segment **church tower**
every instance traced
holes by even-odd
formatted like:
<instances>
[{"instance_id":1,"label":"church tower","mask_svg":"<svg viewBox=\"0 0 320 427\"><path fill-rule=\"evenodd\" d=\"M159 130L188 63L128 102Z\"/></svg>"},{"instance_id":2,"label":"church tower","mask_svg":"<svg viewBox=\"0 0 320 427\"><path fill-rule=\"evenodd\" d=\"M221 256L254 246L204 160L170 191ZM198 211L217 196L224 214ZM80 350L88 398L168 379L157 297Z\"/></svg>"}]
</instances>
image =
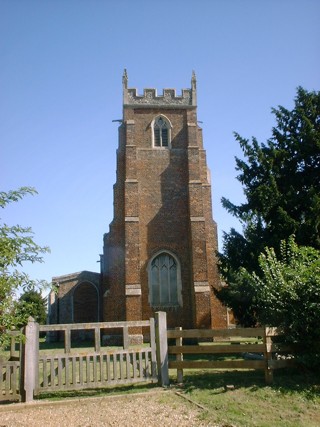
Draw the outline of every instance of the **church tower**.
<instances>
[{"instance_id":1,"label":"church tower","mask_svg":"<svg viewBox=\"0 0 320 427\"><path fill-rule=\"evenodd\" d=\"M210 173L206 163L206 154L203 147L202 132L197 120L196 76L193 72L190 89L183 89L181 95L176 95L175 89L164 89L162 95L158 95L156 89L144 89L143 95L139 95L136 89L128 88L128 77L125 69L123 76L123 116L119 130L119 144L117 152L117 175L114 187L114 218L110 225L110 231L104 237L104 249L102 259L103 309L103 321L144 320L153 317L155 311L166 311L168 327L199 328L226 327L226 310L215 297L213 288L220 288L216 257L217 243L217 231L212 216Z\"/></svg>"}]
</instances>

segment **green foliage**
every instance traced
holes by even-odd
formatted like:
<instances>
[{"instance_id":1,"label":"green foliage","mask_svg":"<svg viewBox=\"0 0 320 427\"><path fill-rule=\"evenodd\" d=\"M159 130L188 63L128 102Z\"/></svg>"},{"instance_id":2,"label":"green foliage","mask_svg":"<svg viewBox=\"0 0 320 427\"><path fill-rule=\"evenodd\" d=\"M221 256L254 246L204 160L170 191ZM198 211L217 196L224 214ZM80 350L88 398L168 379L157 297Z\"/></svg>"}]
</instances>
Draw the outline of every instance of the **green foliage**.
<instances>
[{"instance_id":1,"label":"green foliage","mask_svg":"<svg viewBox=\"0 0 320 427\"><path fill-rule=\"evenodd\" d=\"M16 309L15 314L21 321L21 326L26 325L29 317L31 316L40 324L45 324L47 315L46 310L46 299L42 297L41 293L35 290L31 290L23 293L19 299Z\"/></svg>"},{"instance_id":2,"label":"green foliage","mask_svg":"<svg viewBox=\"0 0 320 427\"><path fill-rule=\"evenodd\" d=\"M280 241L288 238L294 233L298 245L309 246L320 250L320 92L308 92L300 87L297 92L292 112L280 106L272 111L276 119L276 125L272 130L272 137L264 144L259 144L255 138L250 142L236 134L236 138L243 151L244 159L236 158L236 168L239 172L238 179L242 185L246 201L238 206L223 198L222 203L225 208L242 223L242 234L233 229L224 234L223 254L220 254L221 272L229 286L218 294L219 298L233 308L241 324L248 326L255 323L254 299L255 291L251 297L248 293L243 267L251 274L254 270L258 276L262 273L258 260L259 254L267 247L272 247L278 255Z\"/></svg>"},{"instance_id":3,"label":"green foliage","mask_svg":"<svg viewBox=\"0 0 320 427\"><path fill-rule=\"evenodd\" d=\"M261 323L284 328L290 342L298 344L300 353L305 359L312 355L313 364L320 365L320 251L310 247L298 247L292 235L287 242L282 241L280 245L280 254L278 258L273 248L268 248L258 257L262 273L261 277L255 273L251 273L251 286L256 289L255 300L258 319Z\"/></svg>"},{"instance_id":4,"label":"green foliage","mask_svg":"<svg viewBox=\"0 0 320 427\"><path fill-rule=\"evenodd\" d=\"M17 296L19 292L43 288L47 282L32 280L27 274L20 270L25 262L43 262L42 254L50 251L47 247L42 247L36 244L33 239L33 233L30 227L23 227L19 225L10 226L0 221L0 326L0 346L6 343L8 339L6 331L19 326L23 320L17 314L15 309L17 305ZM0 207L5 208L9 203L18 201L28 194L32 195L36 193L35 189L28 187L23 187L17 190L7 192L0 192Z\"/></svg>"}]
</instances>

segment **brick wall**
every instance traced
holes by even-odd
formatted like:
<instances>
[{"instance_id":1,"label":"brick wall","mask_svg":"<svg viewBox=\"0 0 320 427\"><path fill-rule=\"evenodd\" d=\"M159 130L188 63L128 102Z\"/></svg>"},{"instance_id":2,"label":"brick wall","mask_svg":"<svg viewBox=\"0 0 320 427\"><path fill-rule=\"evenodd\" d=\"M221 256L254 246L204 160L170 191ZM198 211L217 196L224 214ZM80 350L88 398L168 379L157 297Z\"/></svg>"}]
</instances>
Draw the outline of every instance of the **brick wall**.
<instances>
[{"instance_id":1,"label":"brick wall","mask_svg":"<svg viewBox=\"0 0 320 427\"><path fill-rule=\"evenodd\" d=\"M183 90L181 96L176 96L174 89L165 89L162 96L157 96L155 89L146 89L141 97L135 90L127 88L127 76L125 71L123 78L124 102L122 123L119 129L119 144L117 152L117 176L114 188L114 216L109 232L105 234L102 261L102 275L86 271L53 278L54 282L59 282L58 295L51 295L50 323L64 323L101 320L106 321L133 320L144 320L154 316L154 311L166 310L168 327L202 328L227 326L227 312L214 295L213 288L220 288L216 257L217 245L217 230L212 214L210 173L206 163L206 153L203 147L202 132L197 123L196 92L196 82L194 74L191 81L192 88ZM173 307L151 307L150 302L148 276L148 268L151 258L161 251L168 251L180 265L182 305ZM171 146L167 148L153 148L152 143L152 122L160 113L169 121L171 128ZM140 340L142 330L137 328L129 331Z\"/></svg>"},{"instance_id":2,"label":"brick wall","mask_svg":"<svg viewBox=\"0 0 320 427\"><path fill-rule=\"evenodd\" d=\"M123 124L119 127L119 147L117 153L117 181L114 188L114 219L105 238L104 254L106 269L104 273L104 291L107 291L104 300L104 319L109 321L114 320L131 320L146 319L154 315L154 309L150 306L147 268L150 258L161 249L172 252L180 262L183 306L167 309L169 326L197 327L226 326L226 311L215 298L211 288L220 286L216 263L215 253L217 246L216 226L212 218L211 190L206 163L206 155L203 149L201 129L197 125L196 107L186 108L159 106L126 106L124 108ZM152 147L152 122L159 113L163 115L171 122L171 149Z\"/></svg>"}]
</instances>

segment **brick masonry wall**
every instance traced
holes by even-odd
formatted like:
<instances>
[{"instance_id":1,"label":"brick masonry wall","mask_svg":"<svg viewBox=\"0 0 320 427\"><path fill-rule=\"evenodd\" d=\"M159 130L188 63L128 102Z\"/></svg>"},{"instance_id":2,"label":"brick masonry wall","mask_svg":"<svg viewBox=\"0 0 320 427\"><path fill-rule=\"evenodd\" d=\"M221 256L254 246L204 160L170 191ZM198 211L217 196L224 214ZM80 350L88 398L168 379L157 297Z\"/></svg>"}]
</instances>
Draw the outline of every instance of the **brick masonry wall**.
<instances>
[{"instance_id":1,"label":"brick masonry wall","mask_svg":"<svg viewBox=\"0 0 320 427\"><path fill-rule=\"evenodd\" d=\"M123 122L119 128L119 146L117 152L117 178L114 187L114 216L109 233L105 233L102 263L102 274L83 272L55 278L60 283L58 297L52 296L52 319L61 323L94 319L107 321L147 319L154 316L155 310L166 309L169 327L181 326L185 328L200 327L225 327L227 323L227 311L216 298L212 289L220 287L216 256L217 246L217 231L212 216L210 173L206 163L206 154L203 148L202 131L197 125L196 91L195 75L192 79L192 89L183 91L183 97L175 97L174 91L166 89L162 98L156 97L154 90L146 90L143 97L137 97L135 91L127 88L126 72L123 77L124 95ZM173 308L151 307L149 302L148 263L160 251L170 251L179 262L181 277L182 306ZM171 148L159 148L152 147L152 122L161 113L171 124ZM131 333L141 334L139 329Z\"/></svg>"},{"instance_id":2,"label":"brick masonry wall","mask_svg":"<svg viewBox=\"0 0 320 427\"><path fill-rule=\"evenodd\" d=\"M180 261L181 267L182 293L183 307L167 310L169 327L179 326L188 327L209 327L214 324L224 326L226 318L223 310L210 290L211 286L220 286L216 266L215 251L217 247L216 227L212 219L211 204L211 187L208 181L205 153L202 147L202 134L196 123L196 108L188 109L125 107L124 112L124 121L119 130L119 148L117 152L117 181L115 185L114 219L110 228L110 232L105 238L105 265L109 265L104 275L104 291L108 291L104 302L104 320L136 320L140 318L146 319L154 315L154 309L150 307L147 268L150 259L158 250L168 250L174 253ZM171 140L171 149L158 149L152 147L152 120L160 113L167 117L172 125ZM141 285L141 296L126 296L126 286ZM194 282L205 282L205 287L197 287L196 293Z\"/></svg>"}]
</instances>

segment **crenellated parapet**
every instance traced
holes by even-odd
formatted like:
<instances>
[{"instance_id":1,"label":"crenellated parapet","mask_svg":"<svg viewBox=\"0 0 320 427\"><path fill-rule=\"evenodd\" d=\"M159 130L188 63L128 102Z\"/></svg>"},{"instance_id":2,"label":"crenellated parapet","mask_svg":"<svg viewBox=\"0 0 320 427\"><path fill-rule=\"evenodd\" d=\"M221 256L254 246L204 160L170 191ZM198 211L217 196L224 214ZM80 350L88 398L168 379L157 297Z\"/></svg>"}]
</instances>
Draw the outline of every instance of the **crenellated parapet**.
<instances>
[{"instance_id":1,"label":"crenellated parapet","mask_svg":"<svg viewBox=\"0 0 320 427\"><path fill-rule=\"evenodd\" d=\"M157 89L149 88L143 90L143 95L139 95L136 88L128 88L128 80L127 71L124 69L123 80L123 106L139 106L150 107L161 106L185 108L188 107L196 107L196 80L195 73L192 74L191 89L182 89L180 96L176 94L176 89L163 89L163 95L157 95Z\"/></svg>"}]
</instances>

